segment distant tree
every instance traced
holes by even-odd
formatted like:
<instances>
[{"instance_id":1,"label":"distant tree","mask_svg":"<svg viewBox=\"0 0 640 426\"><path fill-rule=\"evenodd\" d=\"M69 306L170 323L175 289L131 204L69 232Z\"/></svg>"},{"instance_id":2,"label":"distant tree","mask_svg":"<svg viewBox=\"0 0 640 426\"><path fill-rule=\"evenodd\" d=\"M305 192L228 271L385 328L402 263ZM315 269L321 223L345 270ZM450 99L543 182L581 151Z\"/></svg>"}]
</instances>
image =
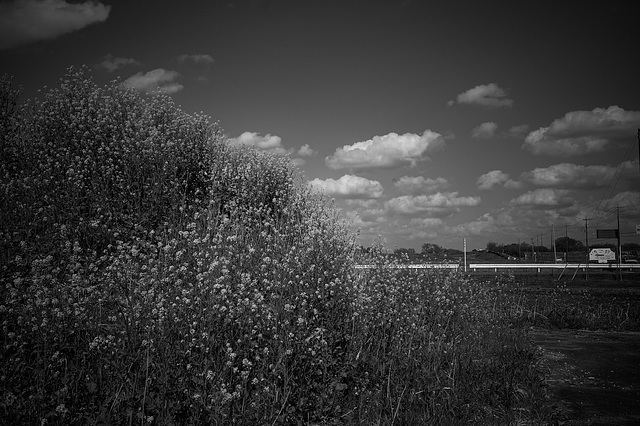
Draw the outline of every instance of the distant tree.
<instances>
[{"instance_id":1,"label":"distant tree","mask_svg":"<svg viewBox=\"0 0 640 426\"><path fill-rule=\"evenodd\" d=\"M522 253L522 247L521 247L516 243L510 243L512 244L505 245L504 248L504 253L505 253L511 256L516 257L520 256Z\"/></svg>"},{"instance_id":2,"label":"distant tree","mask_svg":"<svg viewBox=\"0 0 640 426\"><path fill-rule=\"evenodd\" d=\"M415 255L415 249L413 248L398 248L394 250L394 254L406 254Z\"/></svg>"},{"instance_id":3,"label":"distant tree","mask_svg":"<svg viewBox=\"0 0 640 426\"><path fill-rule=\"evenodd\" d=\"M497 252L498 250L498 244L492 241L487 243L486 248L489 251L493 251Z\"/></svg>"},{"instance_id":4,"label":"distant tree","mask_svg":"<svg viewBox=\"0 0 640 426\"><path fill-rule=\"evenodd\" d=\"M557 251L561 251L576 252L576 251L583 252L585 251L585 246L581 241L568 237L560 237L555 240L556 248Z\"/></svg>"},{"instance_id":5,"label":"distant tree","mask_svg":"<svg viewBox=\"0 0 640 426\"><path fill-rule=\"evenodd\" d=\"M421 248L421 252L424 254L438 254L443 252L444 250L442 247L436 244L428 243L424 243Z\"/></svg>"}]
</instances>

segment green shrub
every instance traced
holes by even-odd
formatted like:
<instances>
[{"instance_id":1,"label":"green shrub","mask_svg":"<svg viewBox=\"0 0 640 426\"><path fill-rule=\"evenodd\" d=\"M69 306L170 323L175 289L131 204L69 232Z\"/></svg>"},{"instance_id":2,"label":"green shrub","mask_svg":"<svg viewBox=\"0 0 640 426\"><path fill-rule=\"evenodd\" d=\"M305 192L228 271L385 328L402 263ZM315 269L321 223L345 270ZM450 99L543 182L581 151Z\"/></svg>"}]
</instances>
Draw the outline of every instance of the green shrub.
<instances>
[{"instance_id":1,"label":"green shrub","mask_svg":"<svg viewBox=\"0 0 640 426\"><path fill-rule=\"evenodd\" d=\"M355 238L332 205L308 189L289 159L225 144L220 128L205 116L185 114L167 96L143 96L114 82L100 88L82 70L71 69L56 87L43 91L38 99L22 103L9 78L2 78L0 89L2 140L0 159L2 218L0 222L1 362L0 424L456 424L475 421L510 422L522 415L524 404L535 405L536 375L534 351L520 330L511 327L513 316L485 287L456 274L391 269L377 250L358 259L378 266L369 270L355 270Z\"/></svg>"}]
</instances>

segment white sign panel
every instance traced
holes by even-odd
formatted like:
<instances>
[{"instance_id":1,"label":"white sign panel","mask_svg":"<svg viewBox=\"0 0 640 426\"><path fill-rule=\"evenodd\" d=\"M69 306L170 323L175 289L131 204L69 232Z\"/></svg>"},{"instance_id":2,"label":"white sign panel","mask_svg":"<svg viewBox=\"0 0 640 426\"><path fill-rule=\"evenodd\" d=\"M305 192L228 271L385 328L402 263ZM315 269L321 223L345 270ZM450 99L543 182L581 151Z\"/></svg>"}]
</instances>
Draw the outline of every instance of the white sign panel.
<instances>
[{"instance_id":1,"label":"white sign panel","mask_svg":"<svg viewBox=\"0 0 640 426\"><path fill-rule=\"evenodd\" d=\"M599 263L608 263L608 261L615 261L615 253L611 249L607 248L595 248L590 251L589 258L590 261L596 261Z\"/></svg>"}]
</instances>

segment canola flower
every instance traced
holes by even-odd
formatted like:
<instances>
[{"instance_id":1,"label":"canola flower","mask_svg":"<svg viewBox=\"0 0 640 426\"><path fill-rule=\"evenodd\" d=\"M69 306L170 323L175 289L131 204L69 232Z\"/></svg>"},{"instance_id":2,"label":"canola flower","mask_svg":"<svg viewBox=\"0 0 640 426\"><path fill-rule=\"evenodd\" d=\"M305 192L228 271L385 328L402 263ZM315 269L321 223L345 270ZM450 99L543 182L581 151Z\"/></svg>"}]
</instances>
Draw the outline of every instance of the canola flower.
<instances>
[{"instance_id":1,"label":"canola flower","mask_svg":"<svg viewBox=\"0 0 640 426\"><path fill-rule=\"evenodd\" d=\"M469 379L492 373L503 364L491 364L496 340L519 337L498 322L511 314L487 310L493 295L459 275L443 273L413 273L385 267L384 257L356 251L356 237L329 202L311 191L288 158L224 144L221 129L204 115L183 113L167 95L145 96L114 82L100 88L87 75L87 69L71 69L57 86L40 92L39 98L20 104L8 78L1 79L2 112L0 258L1 306L1 423L42 424L78 424L131 422L153 424L295 424L299 422L399 423L412 417L422 424L466 407L459 415L469 419L486 414L485 402L472 394L491 398L495 390L472 386ZM358 273L353 267L356 256L368 256L381 267ZM496 403L506 411L507 401Z\"/></svg>"}]
</instances>

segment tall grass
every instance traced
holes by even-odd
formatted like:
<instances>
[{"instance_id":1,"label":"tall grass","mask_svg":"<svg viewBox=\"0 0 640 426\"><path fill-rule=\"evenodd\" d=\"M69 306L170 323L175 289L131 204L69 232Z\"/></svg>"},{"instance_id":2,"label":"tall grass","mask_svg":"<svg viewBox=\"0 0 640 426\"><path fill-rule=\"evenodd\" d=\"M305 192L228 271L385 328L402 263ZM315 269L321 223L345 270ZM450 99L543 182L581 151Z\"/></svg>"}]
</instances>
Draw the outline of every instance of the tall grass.
<instances>
[{"instance_id":1,"label":"tall grass","mask_svg":"<svg viewBox=\"0 0 640 426\"><path fill-rule=\"evenodd\" d=\"M483 286L457 274L408 272L386 267L382 256L367 254L379 267L364 271L354 270L355 238L332 205L309 190L288 159L226 145L219 127L203 116L185 114L166 96L142 96L113 82L100 88L82 70L71 69L56 87L42 91L39 98L21 104L9 78L1 79L2 115L0 258L1 381L0 420L3 424L414 424L505 423L545 417L536 353L523 332L509 321L511 313Z\"/></svg>"}]
</instances>

